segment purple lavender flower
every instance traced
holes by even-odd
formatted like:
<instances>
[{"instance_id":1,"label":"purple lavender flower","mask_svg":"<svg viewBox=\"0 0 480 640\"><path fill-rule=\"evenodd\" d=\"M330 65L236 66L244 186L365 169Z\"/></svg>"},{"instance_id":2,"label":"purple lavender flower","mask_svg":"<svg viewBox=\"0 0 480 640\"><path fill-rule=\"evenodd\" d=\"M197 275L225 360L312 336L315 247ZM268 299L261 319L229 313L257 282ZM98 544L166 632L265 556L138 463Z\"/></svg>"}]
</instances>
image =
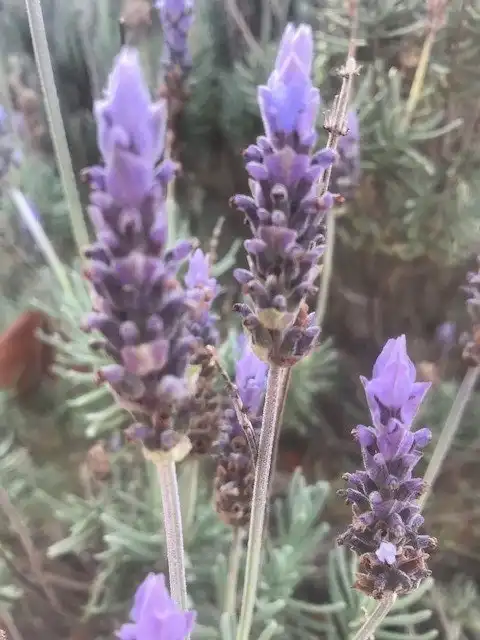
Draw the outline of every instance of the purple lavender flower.
<instances>
[{"instance_id":1,"label":"purple lavender flower","mask_svg":"<svg viewBox=\"0 0 480 640\"><path fill-rule=\"evenodd\" d=\"M234 527L246 526L249 522L254 479L254 466L249 447L236 413L233 408L228 408L225 413L223 426L218 443L218 456L216 476L214 484L216 509L221 519L227 524ZM236 385L246 413L255 431L260 429L268 366L251 351L249 345L245 344L242 355L236 366Z\"/></svg>"},{"instance_id":2,"label":"purple lavender flower","mask_svg":"<svg viewBox=\"0 0 480 640\"><path fill-rule=\"evenodd\" d=\"M244 327L249 331L256 354L265 361L281 365L292 364L308 353L319 334L319 328L314 325L314 314L309 316L303 300L315 291L314 281L318 273L318 262L323 252L323 214L333 203L333 197L328 193L319 200L316 193L316 183L327 167L333 163L336 154L326 148L312 155L312 148L316 141L315 123L320 100L319 91L313 87L310 78L313 54L313 40L310 27L288 25L281 41L275 67L266 85L258 87L258 100L266 135L258 138L244 153L252 196L236 195L231 204L244 213L254 237L245 242L249 269L236 269L235 276L252 302L252 308L246 305L236 305L244 320Z\"/></svg>"},{"instance_id":3,"label":"purple lavender flower","mask_svg":"<svg viewBox=\"0 0 480 640\"><path fill-rule=\"evenodd\" d=\"M178 67L184 72L189 69L191 65L191 61L188 49L188 34L193 22L193 0L157 0L155 5L158 10L163 29L165 45L164 50L164 61L167 66L171 68Z\"/></svg>"},{"instance_id":4,"label":"purple lavender flower","mask_svg":"<svg viewBox=\"0 0 480 640\"><path fill-rule=\"evenodd\" d=\"M105 98L96 102L94 109L98 131L97 137L99 148L105 163L105 167L95 172L94 177L99 173L103 179L105 187L118 206L137 207L152 189L156 176L155 167L156 163L163 153L166 124L166 104L163 100L152 104L147 86L143 79L137 52L125 46L117 58L110 76ZM165 163L160 170L160 176L165 183L173 174L173 166Z\"/></svg>"},{"instance_id":5,"label":"purple lavender flower","mask_svg":"<svg viewBox=\"0 0 480 640\"><path fill-rule=\"evenodd\" d=\"M208 255L205 255L201 249L196 249L189 261L189 267L184 279L185 284L187 288L187 295L192 304L193 309L191 322L189 324L189 331L201 342L203 346L215 346L218 344L219 336L216 326L216 316L212 313L211 308L215 298L219 294L220 288L216 279L210 276L210 267Z\"/></svg>"},{"instance_id":6,"label":"purple lavender flower","mask_svg":"<svg viewBox=\"0 0 480 640\"><path fill-rule=\"evenodd\" d=\"M339 138L337 149L338 157L332 168L331 183L331 190L350 200L354 197L355 191L359 184L361 171L360 162L360 133L358 117L355 110L350 110L347 115L347 121L348 131L346 135Z\"/></svg>"},{"instance_id":7,"label":"purple lavender flower","mask_svg":"<svg viewBox=\"0 0 480 640\"><path fill-rule=\"evenodd\" d=\"M124 624L116 635L121 640L184 640L191 632L195 623L196 613L192 611L182 612L171 599L166 586L163 574L156 575L151 572L137 589L134 599L134 604L129 616L132 622Z\"/></svg>"},{"instance_id":8,"label":"purple lavender flower","mask_svg":"<svg viewBox=\"0 0 480 640\"><path fill-rule=\"evenodd\" d=\"M210 454L213 444L217 440L223 415L223 405L224 399L216 384L217 370L212 362L211 353L206 347L218 345L219 333L216 327L217 318L212 311L212 304L220 289L216 279L210 276L210 268L209 257L198 248L190 258L189 267L184 279L187 290L187 296L193 308L187 330L197 339L197 348L191 363L199 366L195 394L182 406L178 415L179 424L187 425L187 434L192 446L192 454L204 455Z\"/></svg>"},{"instance_id":9,"label":"purple lavender flower","mask_svg":"<svg viewBox=\"0 0 480 640\"><path fill-rule=\"evenodd\" d=\"M163 162L156 169L156 162L162 156L165 128L165 111L163 103L151 104L141 71L137 52L125 47L117 58L110 79L105 99L96 105L99 145L105 163L105 167L94 167L86 171L92 185L89 213L97 235L96 242L86 250L86 256L90 262L86 274L92 284L93 313L86 319L85 330L98 330L104 337L93 345L104 350L114 361L100 370L98 379L108 383L119 402L131 410L143 415L142 423L132 428L132 434L141 438L150 449L168 449L175 445L175 437L170 427L171 408L190 393L185 374L196 341L186 330L187 314L190 304L176 276L179 265L190 254L190 243L182 242L168 252L165 247L167 235L165 208L166 185L173 175L174 168L171 162Z\"/></svg>"},{"instance_id":10,"label":"purple lavender flower","mask_svg":"<svg viewBox=\"0 0 480 640\"><path fill-rule=\"evenodd\" d=\"M249 415L254 416L260 415L264 396L268 366L256 356L245 342L243 349L243 353L236 366L236 371L235 382L242 402Z\"/></svg>"},{"instance_id":11,"label":"purple lavender flower","mask_svg":"<svg viewBox=\"0 0 480 640\"><path fill-rule=\"evenodd\" d=\"M358 426L353 432L361 447L364 469L344 475L348 488L339 492L353 508L353 522L348 529L338 540L339 544L344 544L361 555L355 587L379 600L388 591L405 594L417 588L421 581L430 574L426 565L429 554L436 546L436 539L418 532L424 521L417 501L424 488L423 480L413 476L413 469L422 457L421 451L429 442L431 434L427 428L411 431L413 420L430 384L415 382L416 374L414 365L407 354L405 335L388 341L375 363L371 380L362 377L373 426Z\"/></svg>"}]
</instances>

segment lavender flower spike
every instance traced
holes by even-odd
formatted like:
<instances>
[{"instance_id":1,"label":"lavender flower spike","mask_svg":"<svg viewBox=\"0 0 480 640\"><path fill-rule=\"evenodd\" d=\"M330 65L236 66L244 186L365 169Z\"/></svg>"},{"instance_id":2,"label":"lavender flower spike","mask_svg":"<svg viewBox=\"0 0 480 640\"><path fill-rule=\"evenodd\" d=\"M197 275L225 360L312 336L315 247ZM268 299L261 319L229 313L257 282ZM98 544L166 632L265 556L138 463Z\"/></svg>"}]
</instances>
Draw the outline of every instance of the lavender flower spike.
<instances>
[{"instance_id":1,"label":"lavender flower spike","mask_svg":"<svg viewBox=\"0 0 480 640\"><path fill-rule=\"evenodd\" d=\"M244 152L252 196L238 195L232 198L231 204L244 213L254 237L245 242L249 269L236 269L235 276L251 300L251 307L244 305L237 306L244 319L244 326L250 333L254 350L265 361L281 366L289 366L307 354L320 334L304 302L306 297L315 292L314 281L318 273L318 263L323 251L323 219L325 211L334 203L330 192L319 199L316 194L315 184L336 157L333 151L325 149L311 155L316 139L315 123L320 101L319 91L313 87L310 76L313 56L313 39L310 27L288 25L282 38L274 69L266 85L258 87L258 98L265 134Z\"/></svg>"},{"instance_id":2,"label":"lavender flower spike","mask_svg":"<svg viewBox=\"0 0 480 640\"><path fill-rule=\"evenodd\" d=\"M89 263L86 273L92 285L93 312L85 321L84 330L101 332L103 338L93 344L112 357L113 363L102 368L98 373L99 380L108 383L119 403L141 416L141 423L132 427L132 434L142 439L147 447L154 450L171 450L175 445L178 437L172 431L169 417L173 406L190 393L185 374L196 340L187 332L186 325L189 303L176 275L180 263L189 255L190 243L180 243L170 251L165 249L167 234L165 208L166 187L174 172L174 165L167 161L155 166L162 156L165 130L165 105L161 102L152 105L142 74L137 52L125 47L117 57L104 99L96 104L95 111L98 127L98 141L105 165L89 169L86 173L92 185L89 213L96 232L96 241L85 253Z\"/></svg>"},{"instance_id":3,"label":"lavender flower spike","mask_svg":"<svg viewBox=\"0 0 480 640\"><path fill-rule=\"evenodd\" d=\"M196 249L190 258L188 270L185 276L184 280L187 290L187 297L191 301L193 309L192 319L189 325L189 330L199 341L204 346L215 346L218 344L219 336L216 326L216 319L211 310L212 305L220 290L217 280L210 275L210 266L209 257L200 249Z\"/></svg>"},{"instance_id":4,"label":"lavender flower spike","mask_svg":"<svg viewBox=\"0 0 480 640\"><path fill-rule=\"evenodd\" d=\"M216 326L217 318L213 313L211 308L215 298L220 290L217 280L210 275L210 263L209 256L204 254L201 249L197 249L190 258L189 267L184 279L187 290L187 296L193 308L188 325L189 332L196 338L198 347L192 359L192 365L198 365L198 377L194 396L182 407L178 416L179 420L182 424L187 425L187 434L192 446L192 453L203 455L210 454L213 443L217 440L223 414L223 397L216 385L216 368L212 361L211 353L206 347L219 345L219 333Z\"/></svg>"},{"instance_id":5,"label":"lavender flower spike","mask_svg":"<svg viewBox=\"0 0 480 640\"><path fill-rule=\"evenodd\" d=\"M196 615L194 611L183 612L177 608L169 596L163 575L150 573L136 591L133 607L130 614L132 622L124 624L116 635L121 640L185 640L192 631L195 621Z\"/></svg>"},{"instance_id":6,"label":"lavender flower spike","mask_svg":"<svg viewBox=\"0 0 480 640\"><path fill-rule=\"evenodd\" d=\"M164 61L168 68L172 69L177 66L184 72L190 68L191 62L187 44L188 34L193 22L193 0L157 0L155 5L158 10L163 29L165 43L164 54Z\"/></svg>"},{"instance_id":7,"label":"lavender flower spike","mask_svg":"<svg viewBox=\"0 0 480 640\"><path fill-rule=\"evenodd\" d=\"M247 441L233 408L228 408L225 413L223 426L218 443L219 452L215 482L215 505L221 519L227 524L234 527L242 527L249 524L254 477L254 467ZM237 361L235 382L245 410L253 428L258 432L261 426L261 417L266 385L267 365L256 357L245 341L241 358Z\"/></svg>"},{"instance_id":8,"label":"lavender flower spike","mask_svg":"<svg viewBox=\"0 0 480 640\"><path fill-rule=\"evenodd\" d=\"M415 366L407 355L405 335L388 341L375 363L371 380L362 378L372 419L372 427L358 426L353 433L361 447L364 469L344 476L348 488L339 492L353 508L353 522L348 529L338 540L339 544L344 544L361 555L355 587L372 597L382 600L388 592L400 595L415 590L423 579L431 574L426 565L429 554L436 546L436 539L418 532L424 521L418 500L425 488L423 480L413 476L413 469L422 457L421 451L429 442L431 434L427 428L411 431L413 420L430 384L415 382Z\"/></svg>"}]
</instances>

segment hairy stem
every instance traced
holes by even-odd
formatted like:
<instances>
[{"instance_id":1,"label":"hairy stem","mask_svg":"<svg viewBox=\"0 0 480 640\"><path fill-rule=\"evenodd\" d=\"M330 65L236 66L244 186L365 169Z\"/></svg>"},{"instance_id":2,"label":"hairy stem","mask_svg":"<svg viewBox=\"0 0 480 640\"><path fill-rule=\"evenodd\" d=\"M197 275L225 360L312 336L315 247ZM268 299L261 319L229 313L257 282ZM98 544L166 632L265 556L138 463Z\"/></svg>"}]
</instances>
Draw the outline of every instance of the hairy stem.
<instances>
[{"instance_id":1,"label":"hairy stem","mask_svg":"<svg viewBox=\"0 0 480 640\"><path fill-rule=\"evenodd\" d=\"M480 373L480 366L469 368L463 380L450 410L427 468L424 478L426 485L426 489L418 501L419 505L423 509L430 495L434 483L441 469L442 465L449 450L460 425L464 412L473 392Z\"/></svg>"},{"instance_id":2,"label":"hairy stem","mask_svg":"<svg viewBox=\"0 0 480 640\"><path fill-rule=\"evenodd\" d=\"M333 271L333 261L335 245L336 225L336 214L333 208L327 212L326 237L326 245L323 260L323 266L322 270L320 291L317 304L316 317L317 324L321 327L325 317L327 306L330 284Z\"/></svg>"},{"instance_id":3,"label":"hairy stem","mask_svg":"<svg viewBox=\"0 0 480 640\"><path fill-rule=\"evenodd\" d=\"M272 457L268 494L271 495L277 464L281 427L283 423L283 416L286 404L291 377L291 368L289 368L287 373L283 380L283 387L279 392L281 398L283 399L279 417L278 426L276 430L274 447Z\"/></svg>"},{"instance_id":4,"label":"hairy stem","mask_svg":"<svg viewBox=\"0 0 480 640\"><path fill-rule=\"evenodd\" d=\"M197 500L200 471L200 460L198 456L192 456L186 461L184 477L182 479L182 505L185 505L182 518L186 539L189 541L190 531L194 521Z\"/></svg>"},{"instance_id":5,"label":"hairy stem","mask_svg":"<svg viewBox=\"0 0 480 640\"><path fill-rule=\"evenodd\" d=\"M247 553L242 605L237 635L237 640L248 640L250 636L260 572L264 528L269 496L270 472L277 431L283 407L284 394L288 391L283 382L289 374L289 369L272 365L269 370L259 446L255 474Z\"/></svg>"},{"instance_id":6,"label":"hairy stem","mask_svg":"<svg viewBox=\"0 0 480 640\"><path fill-rule=\"evenodd\" d=\"M352 7L351 16L351 29L347 59L346 63L341 72L343 78L340 92L335 98L331 113L326 117L325 127L329 132L327 147L336 151L340 137L346 133L346 118L353 86L353 78L359 72L355 58L358 24L358 6L356 2ZM333 269L333 262L335 243L336 214L333 207L327 212L326 241L323 270L321 278L320 290L317 302L316 317L316 324L321 327L325 317L330 286ZM324 173L319 183L318 196L320 197L327 192L332 174L332 165Z\"/></svg>"},{"instance_id":7,"label":"hairy stem","mask_svg":"<svg viewBox=\"0 0 480 640\"><path fill-rule=\"evenodd\" d=\"M70 216L74 238L80 255L89 241L87 229L85 222L70 155L59 102L48 45L40 0L26 0L26 5L35 58L40 78L51 136L56 155L57 163Z\"/></svg>"},{"instance_id":8,"label":"hairy stem","mask_svg":"<svg viewBox=\"0 0 480 640\"><path fill-rule=\"evenodd\" d=\"M376 630L388 614L396 600L397 596L395 592L388 592L378 604L373 611L367 618L362 626L357 633L353 636L352 640L369 640L373 637Z\"/></svg>"},{"instance_id":9,"label":"hairy stem","mask_svg":"<svg viewBox=\"0 0 480 640\"><path fill-rule=\"evenodd\" d=\"M245 529L238 527L233 530L233 537L229 557L228 572L226 586L226 593L223 608L224 612L234 617L236 611L237 592L239 572L242 554L243 542L245 535Z\"/></svg>"},{"instance_id":10,"label":"hairy stem","mask_svg":"<svg viewBox=\"0 0 480 640\"><path fill-rule=\"evenodd\" d=\"M173 600L183 611L187 610L187 599L183 536L181 512L175 461L166 461L156 463L157 475L161 491L168 564L171 596Z\"/></svg>"}]
</instances>

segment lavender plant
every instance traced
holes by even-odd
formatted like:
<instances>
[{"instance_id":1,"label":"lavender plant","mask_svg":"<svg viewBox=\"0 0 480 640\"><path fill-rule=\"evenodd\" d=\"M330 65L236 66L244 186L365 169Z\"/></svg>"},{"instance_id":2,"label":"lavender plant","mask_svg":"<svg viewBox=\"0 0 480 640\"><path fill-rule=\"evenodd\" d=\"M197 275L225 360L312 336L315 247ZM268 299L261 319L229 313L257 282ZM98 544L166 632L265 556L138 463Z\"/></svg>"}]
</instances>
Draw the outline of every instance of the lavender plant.
<instances>
[{"instance_id":1,"label":"lavender plant","mask_svg":"<svg viewBox=\"0 0 480 640\"><path fill-rule=\"evenodd\" d=\"M187 42L188 36L193 20L193 0L183 0L179 1L171 0L158 0L156 3L163 29L165 43L164 50L164 62L168 70L172 70L177 66L182 73L189 69L191 62Z\"/></svg>"},{"instance_id":2,"label":"lavender plant","mask_svg":"<svg viewBox=\"0 0 480 640\"><path fill-rule=\"evenodd\" d=\"M254 350L264 360L278 366L292 365L308 353L318 336L319 330L314 324L313 316L308 316L305 304L299 319L300 307L308 294L314 293L314 281L318 271L317 264L322 253L322 213L334 203L329 193L318 200L314 186L325 170L333 163L335 155L330 149L324 149L311 156L316 139L315 124L320 97L310 80L313 49L312 33L305 25L296 30L291 24L286 30L280 45L275 67L267 85L259 87L258 97L266 135L261 137L245 151L246 168L251 180L252 196L234 196L232 204L243 212L254 236L245 242L250 270L235 270L235 276L252 302L252 307L241 305L236 307L244 319L244 326L250 333Z\"/></svg>"},{"instance_id":3,"label":"lavender plant","mask_svg":"<svg viewBox=\"0 0 480 640\"><path fill-rule=\"evenodd\" d=\"M219 451L214 487L216 508L222 520L233 527L244 527L249 525L253 487L255 463L246 437L234 409L229 407L225 412L224 421L217 446ZM261 426L261 418L268 365L257 358L246 343L242 354L236 365L235 381L244 410L257 436Z\"/></svg>"},{"instance_id":4,"label":"lavender plant","mask_svg":"<svg viewBox=\"0 0 480 640\"><path fill-rule=\"evenodd\" d=\"M58 350L58 370L85 386L69 406L90 406L91 435L135 421L126 432L137 443L148 462L146 469L133 447L114 452L107 477L90 479L84 495L53 501L67 530L49 550L55 560L71 553L92 557L101 539L102 551L95 555L99 565L85 610L87 619L114 612L120 638L133 640L200 638L211 640L268 640L281 634L292 640L315 640L322 634L338 639L335 617L348 609L344 593L331 603L321 603L316 578L328 528L317 520L329 488L325 481L309 487L297 471L286 494L270 505L275 449L293 364L301 367L317 346L320 329L309 309L323 251L325 212L331 210L334 199L327 186L338 159L333 149L337 142L340 159L357 162L358 140L354 126L345 123L353 64L346 67L343 89L325 123L331 138L326 149L315 152L319 94L310 80L314 42L309 26L286 27L272 74L257 92L265 132L244 153L252 196L236 195L231 201L244 215L254 237L246 241L248 268L234 271L248 301L237 306L249 343L236 366L235 386L223 395L218 374L224 327L212 309L220 289L208 255L187 240L169 245L165 195L177 168L166 156L167 104L162 100L152 105L136 50L125 46L115 60L105 96L94 105L102 164L85 171L90 184L89 213L97 239L85 252L90 299L75 273L69 274L58 316L66 315L73 331L49 339ZM387 616L388 609L403 613L410 604L393 603L398 593L421 598L429 573L425 562L435 540L421 533L421 495L426 483L412 474L430 435L428 429L412 430L412 422L429 385L417 382L403 337L388 342L375 364L371 381L363 379L373 426L356 427L365 469L347 475L348 487L343 494L353 506L354 521L339 541L360 554L356 584L363 599L353 602L357 614L365 603L369 615L357 638L388 637L388 627L413 625L421 618ZM190 66L185 40L192 22L191 3L164 1L157 6L164 30L166 71L184 74ZM200 478L198 490L187 483L194 505L182 524L175 466L209 456L213 448L217 470L213 487L217 518L211 504L211 479ZM130 597L130 577L168 569L171 599L164 578L150 573L137 592L130 619L120 627L118 602ZM78 315L92 301L93 311L82 326L94 337L89 347L78 331ZM109 389L114 400L107 401L104 387L91 389L91 368L98 369L97 381ZM304 600L302 589L314 588L313 602ZM91 409L96 401L107 404L100 415ZM379 608L369 611L370 596L381 601ZM343 627L343 639L359 624L357 615L355 625ZM242 540L247 524L250 528L247 551ZM232 587L244 579L243 597ZM272 511L268 530L265 523L269 505ZM158 471L158 480L152 478L152 460ZM182 530L186 521L188 533L184 543ZM185 275L180 271L190 255Z\"/></svg>"},{"instance_id":5,"label":"lavender plant","mask_svg":"<svg viewBox=\"0 0 480 640\"><path fill-rule=\"evenodd\" d=\"M191 250L190 242L182 242L166 253L167 230L164 208L166 186L174 171L173 163L166 161L156 168L156 161L162 153L166 122L166 104L152 105L141 72L137 53L125 48L118 57L111 76L105 99L96 105L100 149L106 166L89 169L88 175L92 185L90 215L97 232L97 242L84 253L90 263L87 274L92 284L94 311L86 321L85 329L100 331L106 340L99 344L117 363L101 368L97 376L111 387L119 403L141 417L130 429L131 437L139 439L156 463L163 500L172 595L179 607L186 608L186 593L182 527L175 464L192 446L173 430L172 417L178 403L189 395L186 370L196 342L186 329L187 299L176 276L179 265Z\"/></svg>"},{"instance_id":6,"label":"lavender plant","mask_svg":"<svg viewBox=\"0 0 480 640\"><path fill-rule=\"evenodd\" d=\"M337 541L356 551L360 556L359 565L355 587L381 602L383 607L378 618L361 630L359 637L367 637L385 616L398 594L407 594L418 588L422 580L431 575L425 562L438 543L435 539L418 531L424 521L418 499L425 488L424 480L413 476L413 469L422 457L421 449L427 445L431 437L430 431L424 427L412 433L411 426L416 413L429 387L429 383L415 382L416 373L414 365L407 355L405 335L388 341L375 363L372 380L362 378L373 426L369 427L361 425L353 431L361 447L364 469L345 476L349 488L340 492L353 507L353 523Z\"/></svg>"},{"instance_id":7,"label":"lavender plant","mask_svg":"<svg viewBox=\"0 0 480 640\"><path fill-rule=\"evenodd\" d=\"M167 417L172 407L188 393L185 372L194 344L186 329L187 300L175 274L181 262L190 252L191 245L187 242L180 243L171 252L165 253L166 227L163 210L166 184L173 174L174 167L168 161L156 169L155 162L162 152L166 108L161 104L151 105L147 90L143 82L136 52L125 49L119 56L113 71L105 101L98 103L96 113L99 129L99 144L106 163L104 168L96 167L87 171L92 185L90 215L97 232L97 242L85 252L90 264L87 274L94 290L94 311L86 321L85 329L102 331L107 342L101 345L117 363L99 371L99 379L108 383L122 404L146 417L146 424L138 423L131 433L141 438L150 449L170 450L175 444Z\"/></svg>"}]
</instances>

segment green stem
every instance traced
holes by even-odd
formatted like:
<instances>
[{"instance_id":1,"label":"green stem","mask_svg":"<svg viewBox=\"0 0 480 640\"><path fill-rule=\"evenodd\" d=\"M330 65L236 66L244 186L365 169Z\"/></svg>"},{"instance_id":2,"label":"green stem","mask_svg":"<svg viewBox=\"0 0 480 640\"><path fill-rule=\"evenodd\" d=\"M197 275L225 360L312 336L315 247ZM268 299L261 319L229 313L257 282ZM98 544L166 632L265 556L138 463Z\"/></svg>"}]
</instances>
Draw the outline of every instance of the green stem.
<instances>
[{"instance_id":1,"label":"green stem","mask_svg":"<svg viewBox=\"0 0 480 640\"><path fill-rule=\"evenodd\" d=\"M198 493L200 470L200 461L199 457L194 455L189 458L186 462L186 466L182 486L182 504L185 505L183 516L184 529L187 540L189 540L191 529L194 522Z\"/></svg>"},{"instance_id":2,"label":"green stem","mask_svg":"<svg viewBox=\"0 0 480 640\"><path fill-rule=\"evenodd\" d=\"M469 368L463 380L450 410L427 468L424 478L426 485L426 489L418 501L419 505L423 509L430 495L435 481L460 425L464 412L473 392L480 373L480 366Z\"/></svg>"},{"instance_id":3,"label":"green stem","mask_svg":"<svg viewBox=\"0 0 480 640\"><path fill-rule=\"evenodd\" d=\"M378 604L373 611L367 618L358 632L353 636L352 640L369 640L373 637L376 630L388 614L396 600L397 596L395 592L388 592Z\"/></svg>"},{"instance_id":4,"label":"green stem","mask_svg":"<svg viewBox=\"0 0 480 640\"><path fill-rule=\"evenodd\" d=\"M353 3L350 15L350 34L346 64L341 71L343 77L340 92L335 98L331 116L327 116L325 124L329 131L329 135L326 147L335 150L346 125L346 118L353 86L353 78L358 72L357 64L355 59L359 21L358 3ZM324 258L324 265L321 279L319 296L317 301L316 322L318 326L322 327L326 311L329 291L333 269L333 261L335 245L335 233L336 219L333 207L327 214L326 243ZM332 165L325 172L318 186L318 192L319 198L327 192L332 174Z\"/></svg>"},{"instance_id":5,"label":"green stem","mask_svg":"<svg viewBox=\"0 0 480 640\"><path fill-rule=\"evenodd\" d=\"M421 96L427 71L433 45L435 41L435 32L432 28L426 36L409 94L404 117L403 125L405 129L407 129L419 100Z\"/></svg>"},{"instance_id":6,"label":"green stem","mask_svg":"<svg viewBox=\"0 0 480 640\"><path fill-rule=\"evenodd\" d=\"M321 286L317 304L316 319L317 324L321 327L325 317L327 306L330 284L333 271L333 262L335 245L336 225L336 213L333 207L327 213L326 236L327 240L323 260L323 266L321 278Z\"/></svg>"},{"instance_id":7,"label":"green stem","mask_svg":"<svg viewBox=\"0 0 480 640\"><path fill-rule=\"evenodd\" d=\"M234 616L236 612L237 592L238 580L241 560L243 547L243 542L245 535L245 529L238 527L233 530L233 537L230 552L227 578L225 599L223 608L225 613Z\"/></svg>"},{"instance_id":8,"label":"green stem","mask_svg":"<svg viewBox=\"0 0 480 640\"><path fill-rule=\"evenodd\" d=\"M187 611L187 596L183 538L182 521L175 461L168 461L156 463L157 475L161 492L168 564L170 585L170 594L173 600L181 610Z\"/></svg>"},{"instance_id":9,"label":"green stem","mask_svg":"<svg viewBox=\"0 0 480 640\"><path fill-rule=\"evenodd\" d=\"M354 55L355 48L353 35L352 36L349 49L349 56L342 72L343 78L341 89L335 99L331 115L327 116L325 125L330 131L326 147L335 151L346 124L346 119L353 83L353 78L358 69ZM319 296L317 301L316 320L317 325L321 327L324 320L331 281L335 243L335 229L336 223L335 212L332 206L327 215L326 243L324 257L324 266L321 279ZM329 166L318 185L318 196L321 197L328 191L333 167Z\"/></svg>"},{"instance_id":10,"label":"green stem","mask_svg":"<svg viewBox=\"0 0 480 640\"><path fill-rule=\"evenodd\" d=\"M34 215L29 204L23 194L18 189L11 189L9 193L11 199L41 252L45 260L57 278L65 294L73 295L72 289L64 266L60 260L43 228Z\"/></svg>"},{"instance_id":11,"label":"green stem","mask_svg":"<svg viewBox=\"0 0 480 640\"><path fill-rule=\"evenodd\" d=\"M252 625L261 565L263 535L269 496L270 472L278 427L283 407L283 399L282 392L286 393L287 389L283 382L285 378L289 373L289 369L272 365L269 371L257 461L256 465L248 543L242 605L236 640L249 640Z\"/></svg>"},{"instance_id":12,"label":"green stem","mask_svg":"<svg viewBox=\"0 0 480 640\"><path fill-rule=\"evenodd\" d=\"M70 216L74 236L80 256L84 247L89 243L87 228L85 222L70 155L59 102L48 45L40 0L25 0L34 52L42 88L52 141L55 151L57 163Z\"/></svg>"},{"instance_id":13,"label":"green stem","mask_svg":"<svg viewBox=\"0 0 480 640\"><path fill-rule=\"evenodd\" d=\"M283 380L282 388L279 391L279 397L283 399L278 422L278 426L276 430L274 447L272 457L268 494L271 495L278 459L279 448L281 427L283 423L283 417L285 409L291 377L292 370L289 368L287 373Z\"/></svg>"}]
</instances>

